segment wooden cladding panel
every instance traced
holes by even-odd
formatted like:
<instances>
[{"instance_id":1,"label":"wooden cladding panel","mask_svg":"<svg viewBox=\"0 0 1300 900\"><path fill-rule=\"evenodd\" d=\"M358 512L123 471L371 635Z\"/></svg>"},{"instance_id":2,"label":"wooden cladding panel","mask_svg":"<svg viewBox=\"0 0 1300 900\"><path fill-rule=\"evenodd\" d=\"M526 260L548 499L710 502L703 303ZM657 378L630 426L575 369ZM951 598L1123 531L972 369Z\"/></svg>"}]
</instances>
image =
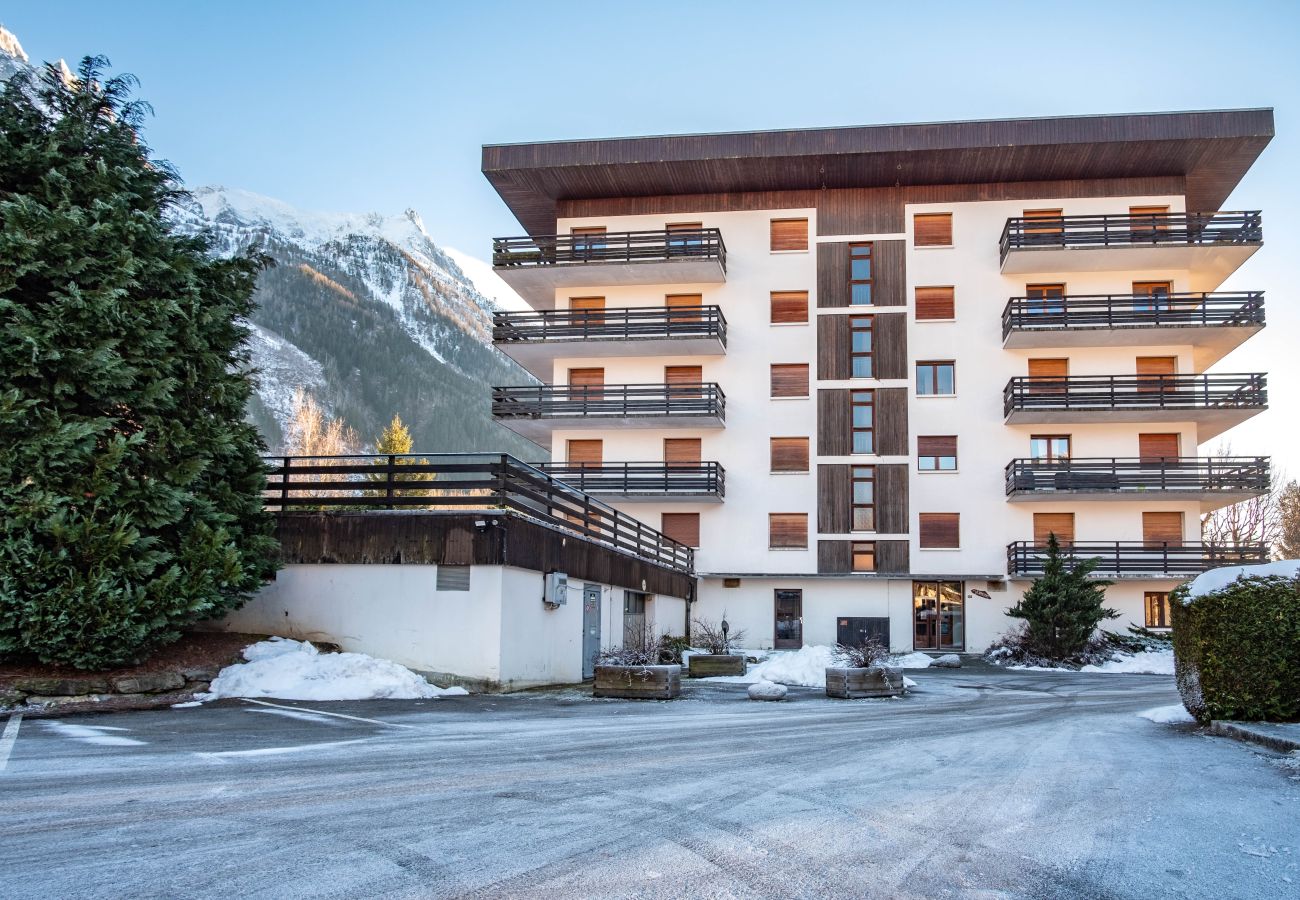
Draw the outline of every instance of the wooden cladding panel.
<instances>
[{"instance_id":1,"label":"wooden cladding panel","mask_svg":"<svg viewBox=\"0 0 1300 900\"><path fill-rule=\"evenodd\" d=\"M917 456L950 456L955 457L957 453L957 435L949 436L919 436L917 440Z\"/></svg>"},{"instance_id":2,"label":"wooden cladding panel","mask_svg":"<svg viewBox=\"0 0 1300 900\"><path fill-rule=\"evenodd\" d=\"M905 240L878 240L873 243L873 305L884 307L905 307L907 302L906 293L905 258L906 251ZM848 279L848 271L846 266L844 278Z\"/></svg>"},{"instance_id":3,"label":"wooden cladding panel","mask_svg":"<svg viewBox=\"0 0 1300 900\"><path fill-rule=\"evenodd\" d=\"M1157 544L1166 543L1171 545L1180 546L1183 542L1183 514L1179 512L1143 512L1142 517L1144 543Z\"/></svg>"},{"instance_id":4,"label":"wooden cladding panel","mask_svg":"<svg viewBox=\"0 0 1300 900\"><path fill-rule=\"evenodd\" d=\"M806 324L808 320L808 291L771 291L770 296L770 323L775 324Z\"/></svg>"},{"instance_id":5,"label":"wooden cladding panel","mask_svg":"<svg viewBox=\"0 0 1300 900\"><path fill-rule=\"evenodd\" d=\"M909 510L909 466L905 464L881 464L876 466L875 502L876 530L881 533L890 534L908 534Z\"/></svg>"},{"instance_id":6,"label":"wooden cladding panel","mask_svg":"<svg viewBox=\"0 0 1300 900\"><path fill-rule=\"evenodd\" d=\"M849 243L818 243L817 248L817 288L819 308L839 308L851 306L849 282L850 264Z\"/></svg>"},{"instance_id":7,"label":"wooden cladding panel","mask_svg":"<svg viewBox=\"0 0 1300 900\"><path fill-rule=\"evenodd\" d=\"M919 547L923 549L954 549L960 547L960 518L958 513L920 513L918 519Z\"/></svg>"},{"instance_id":8,"label":"wooden cladding panel","mask_svg":"<svg viewBox=\"0 0 1300 900\"><path fill-rule=\"evenodd\" d=\"M849 317L844 315L823 315L817 317L817 356L818 378L825 380L845 380L851 378L851 363L850 359L851 343Z\"/></svg>"},{"instance_id":9,"label":"wooden cladding panel","mask_svg":"<svg viewBox=\"0 0 1300 900\"><path fill-rule=\"evenodd\" d=\"M804 513L769 513L769 547L773 549L806 549L808 545L808 515Z\"/></svg>"},{"instance_id":10,"label":"wooden cladding panel","mask_svg":"<svg viewBox=\"0 0 1300 900\"><path fill-rule=\"evenodd\" d=\"M909 442L907 400L907 388L880 388L875 391L875 433L876 449L878 454L904 456L909 455Z\"/></svg>"},{"instance_id":11,"label":"wooden cladding panel","mask_svg":"<svg viewBox=\"0 0 1300 900\"><path fill-rule=\"evenodd\" d=\"M1028 374L1030 378L1054 379L1067 377L1069 373L1069 360L1065 358L1036 358L1028 360Z\"/></svg>"},{"instance_id":12,"label":"wooden cladding panel","mask_svg":"<svg viewBox=\"0 0 1300 900\"><path fill-rule=\"evenodd\" d=\"M914 228L914 247L929 247L952 246L952 213L918 213L913 216Z\"/></svg>"},{"instance_id":13,"label":"wooden cladding panel","mask_svg":"<svg viewBox=\"0 0 1300 900\"><path fill-rule=\"evenodd\" d=\"M698 438L665 438L663 447L664 461L668 463L693 464L701 462L702 456L702 440Z\"/></svg>"},{"instance_id":14,"label":"wooden cladding panel","mask_svg":"<svg viewBox=\"0 0 1300 900\"><path fill-rule=\"evenodd\" d=\"M604 368L571 368L568 372L570 386L579 387L602 387L604 383Z\"/></svg>"},{"instance_id":15,"label":"wooden cladding panel","mask_svg":"<svg viewBox=\"0 0 1300 900\"><path fill-rule=\"evenodd\" d=\"M665 366L665 384L680 386L687 385L700 385L703 381L702 366Z\"/></svg>"},{"instance_id":16,"label":"wooden cladding panel","mask_svg":"<svg viewBox=\"0 0 1300 900\"><path fill-rule=\"evenodd\" d=\"M1034 513L1033 518L1033 538L1036 545L1042 546L1046 545L1050 534L1055 534L1059 543L1063 545L1068 545L1073 543L1075 539L1074 513Z\"/></svg>"},{"instance_id":17,"label":"wooden cladding panel","mask_svg":"<svg viewBox=\"0 0 1300 900\"><path fill-rule=\"evenodd\" d=\"M775 251L807 251L809 244L809 232L808 221L805 217L795 219L773 219L770 223L770 250Z\"/></svg>"},{"instance_id":18,"label":"wooden cladding panel","mask_svg":"<svg viewBox=\"0 0 1300 900\"><path fill-rule=\"evenodd\" d=\"M910 570L910 562L909 558L910 542L906 540L876 540L876 572L882 574L907 574Z\"/></svg>"},{"instance_id":19,"label":"wooden cladding panel","mask_svg":"<svg viewBox=\"0 0 1300 900\"><path fill-rule=\"evenodd\" d=\"M874 316L873 327L873 337L875 378L883 379L908 379L907 328L906 315L894 313Z\"/></svg>"},{"instance_id":20,"label":"wooden cladding panel","mask_svg":"<svg viewBox=\"0 0 1300 900\"><path fill-rule=\"evenodd\" d=\"M566 446L566 463L600 464L603 462L603 439L568 439Z\"/></svg>"},{"instance_id":21,"label":"wooden cladding panel","mask_svg":"<svg viewBox=\"0 0 1300 900\"><path fill-rule=\"evenodd\" d=\"M1179 455L1180 437L1179 433L1151 433L1138 435L1139 451L1139 457L1144 461L1152 461L1177 458Z\"/></svg>"},{"instance_id":22,"label":"wooden cladding panel","mask_svg":"<svg viewBox=\"0 0 1300 900\"><path fill-rule=\"evenodd\" d=\"M770 442L770 472L808 472L810 464L809 437L771 437Z\"/></svg>"},{"instance_id":23,"label":"wooden cladding panel","mask_svg":"<svg viewBox=\"0 0 1300 900\"><path fill-rule=\"evenodd\" d=\"M770 397L807 397L809 393L809 365L805 363L795 364L772 364L770 368Z\"/></svg>"},{"instance_id":24,"label":"wooden cladding panel","mask_svg":"<svg viewBox=\"0 0 1300 900\"><path fill-rule=\"evenodd\" d=\"M690 547L696 548L700 547L700 513L661 513L661 532L671 538Z\"/></svg>"},{"instance_id":25,"label":"wooden cladding panel","mask_svg":"<svg viewBox=\"0 0 1300 900\"><path fill-rule=\"evenodd\" d=\"M832 456L850 456L852 443L852 419L849 389L819 389L817 393L818 414L817 431L817 451L819 455Z\"/></svg>"},{"instance_id":26,"label":"wooden cladding panel","mask_svg":"<svg viewBox=\"0 0 1300 900\"><path fill-rule=\"evenodd\" d=\"M844 540L818 540L817 545L817 572L824 574L843 574L852 572L852 541Z\"/></svg>"},{"instance_id":27,"label":"wooden cladding panel","mask_svg":"<svg viewBox=\"0 0 1300 900\"><path fill-rule=\"evenodd\" d=\"M849 533L852 529L852 495L851 466L847 464L820 464L817 470L818 492L818 531L822 533L839 534Z\"/></svg>"},{"instance_id":28,"label":"wooden cladding panel","mask_svg":"<svg viewBox=\"0 0 1300 900\"><path fill-rule=\"evenodd\" d=\"M954 288L950 286L936 286L932 287L915 287L915 314L917 320L950 320L955 318L955 295Z\"/></svg>"}]
</instances>

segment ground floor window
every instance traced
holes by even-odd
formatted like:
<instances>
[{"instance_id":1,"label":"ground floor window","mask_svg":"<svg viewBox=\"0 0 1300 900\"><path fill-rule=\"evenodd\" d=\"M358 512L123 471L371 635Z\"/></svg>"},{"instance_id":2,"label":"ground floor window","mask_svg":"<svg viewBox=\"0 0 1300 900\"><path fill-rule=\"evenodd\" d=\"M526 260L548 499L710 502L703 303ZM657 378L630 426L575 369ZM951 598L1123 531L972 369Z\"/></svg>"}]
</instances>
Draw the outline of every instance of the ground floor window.
<instances>
[{"instance_id":1,"label":"ground floor window","mask_svg":"<svg viewBox=\"0 0 1300 900\"><path fill-rule=\"evenodd\" d=\"M915 650L930 650L955 651L964 649L964 586L963 582L943 581L917 581L913 583L914 593L914 634L913 645Z\"/></svg>"},{"instance_id":2,"label":"ground floor window","mask_svg":"<svg viewBox=\"0 0 1300 900\"><path fill-rule=\"evenodd\" d=\"M1169 594L1165 592L1145 592L1144 596L1145 602L1145 623L1147 628L1168 628L1171 624L1169 608Z\"/></svg>"},{"instance_id":3,"label":"ground floor window","mask_svg":"<svg viewBox=\"0 0 1300 900\"><path fill-rule=\"evenodd\" d=\"M624 593L623 623L624 629L623 646L636 645L640 643L644 634L646 625L645 612L647 595L643 593L627 590Z\"/></svg>"},{"instance_id":4,"label":"ground floor window","mask_svg":"<svg viewBox=\"0 0 1300 900\"><path fill-rule=\"evenodd\" d=\"M798 649L802 647L802 591L798 589L776 589L774 596L774 649Z\"/></svg>"}]
</instances>

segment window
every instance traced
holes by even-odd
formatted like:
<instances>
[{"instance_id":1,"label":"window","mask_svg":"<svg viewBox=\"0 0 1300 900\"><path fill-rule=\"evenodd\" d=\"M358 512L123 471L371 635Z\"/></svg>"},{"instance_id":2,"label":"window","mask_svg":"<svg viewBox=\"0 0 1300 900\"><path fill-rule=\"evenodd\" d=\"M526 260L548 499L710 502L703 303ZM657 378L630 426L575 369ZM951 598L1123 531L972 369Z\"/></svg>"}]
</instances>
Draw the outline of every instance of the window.
<instances>
[{"instance_id":1,"label":"window","mask_svg":"<svg viewBox=\"0 0 1300 900\"><path fill-rule=\"evenodd\" d=\"M1071 455L1071 439L1069 435L1033 435L1030 439L1030 454L1033 459L1052 461L1057 460L1068 460Z\"/></svg>"},{"instance_id":2,"label":"window","mask_svg":"<svg viewBox=\"0 0 1300 900\"><path fill-rule=\"evenodd\" d=\"M435 591L452 591L465 592L470 590L471 576L471 567L467 565L461 566L437 565L435 576Z\"/></svg>"},{"instance_id":3,"label":"window","mask_svg":"<svg viewBox=\"0 0 1300 900\"><path fill-rule=\"evenodd\" d=\"M914 215L914 247L925 247L952 246L952 213L919 213Z\"/></svg>"},{"instance_id":4,"label":"window","mask_svg":"<svg viewBox=\"0 0 1300 900\"><path fill-rule=\"evenodd\" d=\"M850 354L851 368L851 378L873 378L873 316L853 316L849 318L851 342Z\"/></svg>"},{"instance_id":5,"label":"window","mask_svg":"<svg viewBox=\"0 0 1300 900\"><path fill-rule=\"evenodd\" d=\"M1155 282L1133 282L1133 295L1135 299L1135 309L1145 311L1170 309L1170 296L1172 292L1172 283L1168 281Z\"/></svg>"},{"instance_id":6,"label":"window","mask_svg":"<svg viewBox=\"0 0 1300 900\"><path fill-rule=\"evenodd\" d=\"M918 396L946 396L955 394L955 377L954 373L955 365L952 361L925 361L916 363L917 392Z\"/></svg>"},{"instance_id":7,"label":"window","mask_svg":"<svg viewBox=\"0 0 1300 900\"><path fill-rule=\"evenodd\" d=\"M772 364L770 368L770 396L774 398L809 397L809 364Z\"/></svg>"},{"instance_id":8,"label":"window","mask_svg":"<svg viewBox=\"0 0 1300 900\"><path fill-rule=\"evenodd\" d=\"M918 470L923 471L955 471L957 467L957 436L919 436L918 441Z\"/></svg>"},{"instance_id":9,"label":"window","mask_svg":"<svg viewBox=\"0 0 1300 900\"><path fill-rule=\"evenodd\" d=\"M700 547L700 518L699 513L661 513L661 531L668 537L690 547L696 548Z\"/></svg>"},{"instance_id":10,"label":"window","mask_svg":"<svg viewBox=\"0 0 1300 900\"><path fill-rule=\"evenodd\" d=\"M851 396L852 454L874 454L874 391L852 391Z\"/></svg>"},{"instance_id":11,"label":"window","mask_svg":"<svg viewBox=\"0 0 1300 900\"><path fill-rule=\"evenodd\" d=\"M1131 206L1129 212L1131 217L1130 222L1130 241L1137 242L1156 241L1160 233L1169 229L1168 215L1169 211L1169 206Z\"/></svg>"},{"instance_id":12,"label":"window","mask_svg":"<svg viewBox=\"0 0 1300 900\"><path fill-rule=\"evenodd\" d=\"M1181 547L1183 542L1183 512L1143 512L1142 517L1144 543L1149 547L1159 549L1166 547Z\"/></svg>"},{"instance_id":13,"label":"window","mask_svg":"<svg viewBox=\"0 0 1300 900\"><path fill-rule=\"evenodd\" d=\"M853 466L852 471L852 531L875 531L875 466Z\"/></svg>"},{"instance_id":14,"label":"window","mask_svg":"<svg viewBox=\"0 0 1300 900\"><path fill-rule=\"evenodd\" d=\"M773 219L770 223L770 248L772 252L785 251L806 251L808 247L808 221L805 217L797 219Z\"/></svg>"},{"instance_id":15,"label":"window","mask_svg":"<svg viewBox=\"0 0 1300 900\"><path fill-rule=\"evenodd\" d=\"M625 590L624 595L623 620L623 646L638 646L644 643L646 623L646 605L647 595L640 592Z\"/></svg>"},{"instance_id":16,"label":"window","mask_svg":"<svg viewBox=\"0 0 1300 900\"><path fill-rule=\"evenodd\" d=\"M918 321L931 320L951 320L955 318L955 299L954 288L950 286L942 287L915 287L915 316Z\"/></svg>"},{"instance_id":17,"label":"window","mask_svg":"<svg viewBox=\"0 0 1300 900\"><path fill-rule=\"evenodd\" d=\"M575 227L570 229L572 251L576 255L581 255L588 252L606 249L606 228L602 226L594 227Z\"/></svg>"},{"instance_id":18,"label":"window","mask_svg":"<svg viewBox=\"0 0 1300 900\"><path fill-rule=\"evenodd\" d=\"M874 542L852 542L852 572L874 572L876 567L875 550L876 546Z\"/></svg>"},{"instance_id":19,"label":"window","mask_svg":"<svg viewBox=\"0 0 1300 900\"><path fill-rule=\"evenodd\" d=\"M1048 545L1050 535L1055 535L1059 544L1063 546L1071 546L1075 539L1075 521L1073 513L1034 513L1033 518L1033 533L1035 546L1042 547Z\"/></svg>"},{"instance_id":20,"label":"window","mask_svg":"<svg viewBox=\"0 0 1300 900\"><path fill-rule=\"evenodd\" d=\"M1150 628L1169 628L1171 622L1169 606L1170 595L1165 592L1144 592L1145 616L1145 627Z\"/></svg>"},{"instance_id":21,"label":"window","mask_svg":"<svg viewBox=\"0 0 1300 900\"><path fill-rule=\"evenodd\" d=\"M769 513L769 549L806 549L808 540L808 515L804 513Z\"/></svg>"},{"instance_id":22,"label":"window","mask_svg":"<svg viewBox=\"0 0 1300 900\"><path fill-rule=\"evenodd\" d=\"M1026 295L1028 311L1032 314L1047 314L1060 315L1064 310L1065 285L1061 283L1051 284L1031 284L1026 286Z\"/></svg>"},{"instance_id":23,"label":"window","mask_svg":"<svg viewBox=\"0 0 1300 900\"><path fill-rule=\"evenodd\" d=\"M873 305L873 244L869 243L851 244L849 248L850 262L850 305Z\"/></svg>"},{"instance_id":24,"label":"window","mask_svg":"<svg viewBox=\"0 0 1300 900\"><path fill-rule=\"evenodd\" d=\"M770 472L809 472L809 437L771 437L770 442Z\"/></svg>"},{"instance_id":25,"label":"window","mask_svg":"<svg viewBox=\"0 0 1300 900\"><path fill-rule=\"evenodd\" d=\"M700 464L702 457L702 440L698 438L665 438L663 444L663 455L665 463L691 466Z\"/></svg>"},{"instance_id":26,"label":"window","mask_svg":"<svg viewBox=\"0 0 1300 900\"><path fill-rule=\"evenodd\" d=\"M955 549L959 547L959 513L919 513L919 548L924 549Z\"/></svg>"},{"instance_id":27,"label":"window","mask_svg":"<svg viewBox=\"0 0 1300 900\"><path fill-rule=\"evenodd\" d=\"M808 291L773 291L770 295L770 324L806 324L808 320Z\"/></svg>"},{"instance_id":28,"label":"window","mask_svg":"<svg viewBox=\"0 0 1300 900\"><path fill-rule=\"evenodd\" d=\"M1024 234L1034 236L1031 242L1037 244L1048 243L1060 243L1063 239L1064 230L1063 209L1039 209L1023 211L1024 225Z\"/></svg>"},{"instance_id":29,"label":"window","mask_svg":"<svg viewBox=\"0 0 1300 900\"><path fill-rule=\"evenodd\" d=\"M702 223L698 222L690 223L670 223L666 225L667 239L667 255L690 255L693 248L703 245Z\"/></svg>"}]
</instances>

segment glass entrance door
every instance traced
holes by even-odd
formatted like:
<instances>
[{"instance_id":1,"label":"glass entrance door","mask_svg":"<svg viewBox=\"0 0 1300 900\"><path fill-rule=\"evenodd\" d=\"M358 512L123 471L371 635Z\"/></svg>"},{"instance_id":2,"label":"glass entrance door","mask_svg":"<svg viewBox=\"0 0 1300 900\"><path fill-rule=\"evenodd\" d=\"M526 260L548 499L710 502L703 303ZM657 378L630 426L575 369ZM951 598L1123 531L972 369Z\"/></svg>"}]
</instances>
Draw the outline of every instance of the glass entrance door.
<instances>
[{"instance_id":1,"label":"glass entrance door","mask_svg":"<svg viewBox=\"0 0 1300 900\"><path fill-rule=\"evenodd\" d=\"M777 589L775 593L775 622L774 649L798 649L802 647L802 591L798 589Z\"/></svg>"},{"instance_id":2,"label":"glass entrance door","mask_svg":"<svg viewBox=\"0 0 1300 900\"><path fill-rule=\"evenodd\" d=\"M964 586L963 582L930 581L914 583L914 650L959 651L964 649Z\"/></svg>"}]
</instances>

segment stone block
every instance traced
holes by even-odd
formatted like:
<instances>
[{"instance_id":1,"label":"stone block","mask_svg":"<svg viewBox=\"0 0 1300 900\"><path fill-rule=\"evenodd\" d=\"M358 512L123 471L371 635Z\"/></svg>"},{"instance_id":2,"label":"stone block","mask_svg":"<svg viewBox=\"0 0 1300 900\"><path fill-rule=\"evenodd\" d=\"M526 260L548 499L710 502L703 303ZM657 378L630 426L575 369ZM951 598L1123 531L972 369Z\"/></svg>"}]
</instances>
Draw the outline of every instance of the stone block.
<instances>
[{"instance_id":1,"label":"stone block","mask_svg":"<svg viewBox=\"0 0 1300 900\"><path fill-rule=\"evenodd\" d=\"M14 689L32 694L55 696L77 696L100 693L107 693L112 690L106 679L98 676L81 676L59 677L31 676L12 679L12 685Z\"/></svg>"},{"instance_id":2,"label":"stone block","mask_svg":"<svg viewBox=\"0 0 1300 900\"><path fill-rule=\"evenodd\" d=\"M160 672L115 678L112 682L113 690L121 694L156 693L179 689L185 685L185 678L180 672Z\"/></svg>"}]
</instances>

